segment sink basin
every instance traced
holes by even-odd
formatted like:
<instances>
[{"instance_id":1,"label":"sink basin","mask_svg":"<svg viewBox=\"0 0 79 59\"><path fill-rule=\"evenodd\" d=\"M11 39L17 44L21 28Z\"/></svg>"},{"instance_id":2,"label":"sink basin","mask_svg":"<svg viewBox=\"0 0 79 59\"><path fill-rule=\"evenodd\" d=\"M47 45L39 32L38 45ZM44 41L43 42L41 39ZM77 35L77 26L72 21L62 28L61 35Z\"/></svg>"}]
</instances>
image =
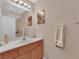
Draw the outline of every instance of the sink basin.
<instances>
[{"instance_id":1,"label":"sink basin","mask_svg":"<svg viewBox=\"0 0 79 59\"><path fill-rule=\"evenodd\" d=\"M21 39L16 40L11 42L9 42L6 44L3 42L2 41L0 45L2 45L0 47L5 47L3 46L7 47L5 46L11 46L22 45L20 44L24 45L23 44L31 43L32 42L32 38L26 38L25 40Z\"/></svg>"},{"instance_id":2,"label":"sink basin","mask_svg":"<svg viewBox=\"0 0 79 59\"><path fill-rule=\"evenodd\" d=\"M33 41L33 39L31 38L25 38L24 40L22 39L17 42L20 44L25 43L29 43Z\"/></svg>"}]
</instances>

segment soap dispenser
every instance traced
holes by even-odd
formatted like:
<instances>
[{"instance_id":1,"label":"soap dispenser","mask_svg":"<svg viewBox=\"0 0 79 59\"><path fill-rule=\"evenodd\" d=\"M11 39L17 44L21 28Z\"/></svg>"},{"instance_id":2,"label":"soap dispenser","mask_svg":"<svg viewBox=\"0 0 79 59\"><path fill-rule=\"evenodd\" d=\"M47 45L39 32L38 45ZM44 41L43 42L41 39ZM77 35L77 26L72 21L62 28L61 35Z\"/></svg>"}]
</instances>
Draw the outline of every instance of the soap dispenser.
<instances>
[{"instance_id":1,"label":"soap dispenser","mask_svg":"<svg viewBox=\"0 0 79 59\"><path fill-rule=\"evenodd\" d=\"M3 38L5 44L9 43L8 42L8 35L6 33Z\"/></svg>"}]
</instances>

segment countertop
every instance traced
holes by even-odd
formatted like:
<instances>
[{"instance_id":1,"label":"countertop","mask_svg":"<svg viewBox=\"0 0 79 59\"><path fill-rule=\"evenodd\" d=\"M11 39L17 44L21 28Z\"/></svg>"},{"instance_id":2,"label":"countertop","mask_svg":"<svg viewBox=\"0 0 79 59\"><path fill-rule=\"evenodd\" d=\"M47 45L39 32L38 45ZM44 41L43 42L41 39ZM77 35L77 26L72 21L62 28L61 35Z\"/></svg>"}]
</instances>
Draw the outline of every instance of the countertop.
<instances>
[{"instance_id":1,"label":"countertop","mask_svg":"<svg viewBox=\"0 0 79 59\"><path fill-rule=\"evenodd\" d=\"M29 38L25 40L21 39L10 42L2 46L0 46L0 53L3 53L10 50L21 47L22 46L30 44L37 41L44 40L41 38L38 37L34 38L29 39L31 38Z\"/></svg>"}]
</instances>

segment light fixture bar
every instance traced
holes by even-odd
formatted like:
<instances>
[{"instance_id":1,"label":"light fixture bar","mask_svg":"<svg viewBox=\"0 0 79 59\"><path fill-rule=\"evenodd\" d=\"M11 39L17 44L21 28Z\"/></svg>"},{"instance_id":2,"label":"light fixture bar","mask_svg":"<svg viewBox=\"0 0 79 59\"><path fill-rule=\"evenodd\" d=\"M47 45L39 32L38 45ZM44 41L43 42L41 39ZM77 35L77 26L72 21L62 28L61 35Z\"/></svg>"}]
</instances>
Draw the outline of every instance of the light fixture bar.
<instances>
[{"instance_id":1,"label":"light fixture bar","mask_svg":"<svg viewBox=\"0 0 79 59\"><path fill-rule=\"evenodd\" d=\"M23 1L15 0L11 0L11 2L20 6L24 8L31 9L31 6L29 4L25 3L21 2Z\"/></svg>"}]
</instances>

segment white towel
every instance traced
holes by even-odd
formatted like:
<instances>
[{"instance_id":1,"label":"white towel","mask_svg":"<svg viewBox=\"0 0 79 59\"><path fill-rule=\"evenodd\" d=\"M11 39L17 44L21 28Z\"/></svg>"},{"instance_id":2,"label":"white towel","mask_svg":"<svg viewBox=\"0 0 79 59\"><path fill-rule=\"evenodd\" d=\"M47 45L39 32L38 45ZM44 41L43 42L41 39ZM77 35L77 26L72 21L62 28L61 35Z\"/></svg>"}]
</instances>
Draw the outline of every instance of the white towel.
<instances>
[{"instance_id":1,"label":"white towel","mask_svg":"<svg viewBox=\"0 0 79 59\"><path fill-rule=\"evenodd\" d=\"M64 48L65 46L64 47L65 42L64 35L64 24L59 24L61 25L57 25L57 29L56 32L57 30L56 35L56 47Z\"/></svg>"}]
</instances>

